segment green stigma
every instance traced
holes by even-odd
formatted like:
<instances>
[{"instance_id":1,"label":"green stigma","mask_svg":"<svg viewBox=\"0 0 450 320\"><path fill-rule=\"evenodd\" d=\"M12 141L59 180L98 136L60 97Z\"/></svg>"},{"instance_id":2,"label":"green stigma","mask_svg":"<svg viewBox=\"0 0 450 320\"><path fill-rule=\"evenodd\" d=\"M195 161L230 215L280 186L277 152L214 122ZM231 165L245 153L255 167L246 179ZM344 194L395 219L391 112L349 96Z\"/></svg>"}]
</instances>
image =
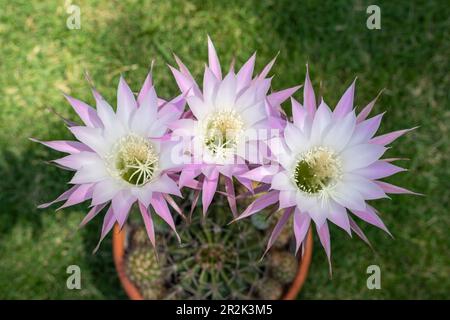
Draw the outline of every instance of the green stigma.
<instances>
[{"instance_id":1,"label":"green stigma","mask_svg":"<svg viewBox=\"0 0 450 320\"><path fill-rule=\"evenodd\" d=\"M321 147L314 147L307 152L301 155L295 166L293 177L294 182L301 191L311 194L316 194L327 188L333 186L341 175L341 164L335 153L327 148Z\"/></svg>"},{"instance_id":2,"label":"green stigma","mask_svg":"<svg viewBox=\"0 0 450 320\"><path fill-rule=\"evenodd\" d=\"M152 180L158 165L158 159L157 154L153 146L148 139L135 135L128 135L118 141L115 148L114 166L118 176L125 181L133 185L142 186Z\"/></svg>"}]
</instances>

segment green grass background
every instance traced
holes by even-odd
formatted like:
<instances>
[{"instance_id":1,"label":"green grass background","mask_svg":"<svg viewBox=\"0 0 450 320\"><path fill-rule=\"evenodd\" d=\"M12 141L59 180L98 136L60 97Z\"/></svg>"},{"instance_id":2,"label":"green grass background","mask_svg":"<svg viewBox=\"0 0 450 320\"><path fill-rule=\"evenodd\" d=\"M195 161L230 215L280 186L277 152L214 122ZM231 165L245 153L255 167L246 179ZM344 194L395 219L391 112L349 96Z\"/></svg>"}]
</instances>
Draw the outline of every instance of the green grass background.
<instances>
[{"instance_id":1,"label":"green grass background","mask_svg":"<svg viewBox=\"0 0 450 320\"><path fill-rule=\"evenodd\" d=\"M52 107L64 116L77 119L62 95L63 91L88 102L94 102L83 74L88 70L99 90L114 103L119 74L124 74L134 90L138 89L148 70L151 59L156 59L154 74L159 94L166 97L174 95L177 89L165 63L174 63L171 52L176 52L200 79L206 56L206 35L211 34L223 63L228 64L234 55L239 65L256 50L258 70L280 51L273 73L273 88L277 89L303 83L306 61L310 64L313 82L330 105L334 105L353 78L358 75L356 105L363 106L382 89L387 88L376 106L376 112L387 111L380 132L421 125L419 129L396 142L388 155L410 158L402 164L410 170L393 177L389 181L426 194L422 197L393 195L392 200L379 201L377 205L395 240L373 227L363 225L376 251L371 250L357 239L352 239L336 228L332 228L333 278L329 278L326 258L316 239L310 273L299 299L364 299L449 298L449 211L450 188L449 137L450 119L449 98L450 8L446 1L375 1L381 8L381 30L367 30L365 8L374 1L296 1L292 0L246 1L74 1L81 9L81 30L69 30L66 25L65 1L0 1L0 298L102 299L125 298L114 270L111 254L111 236L107 239L94 257L91 253L97 240L101 223L100 218L79 232L76 227L86 211L87 204L55 213L54 208L38 211L35 205L57 197L66 187L71 174L43 163L59 155L27 139L33 136L43 140L72 138L61 122L47 107ZM82 272L82 291L66 289L66 267L72 264L80 265ZM382 290L368 290L366 269L371 263L381 266Z\"/></svg>"}]
</instances>

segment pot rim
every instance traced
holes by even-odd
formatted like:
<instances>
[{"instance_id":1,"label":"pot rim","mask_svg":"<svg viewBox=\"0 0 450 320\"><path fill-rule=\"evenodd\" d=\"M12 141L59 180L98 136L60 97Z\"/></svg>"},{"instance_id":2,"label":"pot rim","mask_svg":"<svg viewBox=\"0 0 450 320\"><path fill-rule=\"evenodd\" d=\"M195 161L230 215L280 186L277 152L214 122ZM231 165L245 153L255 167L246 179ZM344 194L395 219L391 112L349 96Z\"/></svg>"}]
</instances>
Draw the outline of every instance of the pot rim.
<instances>
[{"instance_id":1,"label":"pot rim","mask_svg":"<svg viewBox=\"0 0 450 320\"><path fill-rule=\"evenodd\" d=\"M122 286L128 297L132 300L143 300L143 297L136 286L131 281L126 274L124 264L126 232L125 230L121 230L117 222L114 226L112 243L113 245L113 257L117 273ZM303 256L299 258L299 263L297 272L295 277L288 289L282 297L281 300L295 300L300 291L307 277L311 262L313 246L313 242L312 229L310 228L308 232Z\"/></svg>"}]
</instances>

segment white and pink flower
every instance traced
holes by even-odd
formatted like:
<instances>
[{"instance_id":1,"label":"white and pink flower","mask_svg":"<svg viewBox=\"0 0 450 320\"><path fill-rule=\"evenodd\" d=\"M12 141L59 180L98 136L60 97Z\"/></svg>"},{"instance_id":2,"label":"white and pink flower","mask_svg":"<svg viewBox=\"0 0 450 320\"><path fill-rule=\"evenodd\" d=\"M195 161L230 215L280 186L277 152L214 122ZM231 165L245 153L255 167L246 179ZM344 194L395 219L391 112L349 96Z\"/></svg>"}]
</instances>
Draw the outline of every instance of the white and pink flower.
<instances>
[{"instance_id":1,"label":"white and pink flower","mask_svg":"<svg viewBox=\"0 0 450 320\"><path fill-rule=\"evenodd\" d=\"M293 122L286 123L283 136L270 140L269 145L272 152L272 162L268 165L263 165L248 172L243 176L265 183L267 192L256 200L239 216L238 220L257 213L262 209L271 205L277 204L285 212L274 229L267 248L268 250L291 215L294 219L293 228L298 249L302 245L312 220L315 225L321 242L329 259L331 254L328 222L336 224L349 234L353 231L367 242L367 239L350 214L389 232L373 207L366 201L388 197L386 193L414 193L410 191L378 180L405 170L393 164L394 159L381 159L386 150L386 146L411 129L397 131L380 136L374 137L379 127L383 114L366 119L374 105L375 99L356 116L353 105L355 82L348 88L332 112L323 99L317 108L314 92L307 72L305 83L303 106L292 98Z\"/></svg>"},{"instance_id":2,"label":"white and pink flower","mask_svg":"<svg viewBox=\"0 0 450 320\"><path fill-rule=\"evenodd\" d=\"M271 78L266 78L275 60L269 63L258 76L253 77L255 61L255 53L236 74L233 64L227 74L223 77L220 63L214 45L208 37L208 49L209 63L205 68L202 90L198 85L184 64L175 56L179 69L170 68L181 91L185 96L190 110L186 116L173 124L174 136L183 137L187 143L186 150L191 156L191 165L185 165L180 176L180 187L187 186L201 186L202 193L203 213L206 213L216 191L220 174L224 179L229 203L233 214L237 216L233 177L250 189L251 185L250 180L241 176L248 171L248 164L254 163L258 156L258 146L261 139L260 128L266 132L276 128L281 128L284 122L280 116L281 112L280 104L291 96L299 87L295 87L269 94L271 83ZM201 184L193 182L197 177Z\"/></svg>"},{"instance_id":3,"label":"white and pink flower","mask_svg":"<svg viewBox=\"0 0 450 320\"><path fill-rule=\"evenodd\" d=\"M86 224L106 207L100 242L117 222L122 228L133 204L138 203L151 243L156 243L150 207L175 231L175 225L167 203L176 206L170 195L181 196L178 185L170 176L178 167L172 160L172 151L173 143L167 138L168 124L178 119L182 114L185 103L182 98L177 98L170 102L158 99L149 73L137 98L137 100L124 79L120 78L117 94L117 108L116 112L94 88L93 93L96 103L96 109L81 101L69 96L65 96L83 122L83 125L72 125L68 128L78 141L38 141L50 148L70 154L53 162L64 168L76 172L70 182L73 186L53 201L39 206L43 209L57 202L66 201L59 209L80 203L91 199L91 208L80 225Z\"/></svg>"}]
</instances>

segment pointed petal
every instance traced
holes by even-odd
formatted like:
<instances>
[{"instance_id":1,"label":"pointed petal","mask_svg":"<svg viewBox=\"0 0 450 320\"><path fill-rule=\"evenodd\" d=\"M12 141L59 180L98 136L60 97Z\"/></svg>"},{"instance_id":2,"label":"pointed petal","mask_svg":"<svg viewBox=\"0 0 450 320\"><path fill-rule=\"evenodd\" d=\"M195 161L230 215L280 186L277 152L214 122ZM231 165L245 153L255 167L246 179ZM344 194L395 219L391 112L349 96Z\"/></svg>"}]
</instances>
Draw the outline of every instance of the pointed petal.
<instances>
[{"instance_id":1,"label":"pointed petal","mask_svg":"<svg viewBox=\"0 0 450 320\"><path fill-rule=\"evenodd\" d=\"M405 194L422 195L422 194L411 191L407 189L396 186L385 182L379 181L375 181L375 183L381 187L384 191L385 192L391 194Z\"/></svg>"},{"instance_id":2,"label":"pointed petal","mask_svg":"<svg viewBox=\"0 0 450 320\"><path fill-rule=\"evenodd\" d=\"M376 137L371 140L370 139L370 143L384 146L389 144L391 143L401 136L417 128L418 127L416 127L408 129L400 130L389 133L379 136Z\"/></svg>"},{"instance_id":3,"label":"pointed petal","mask_svg":"<svg viewBox=\"0 0 450 320\"><path fill-rule=\"evenodd\" d=\"M167 203L181 216L184 218L186 218L182 210L171 196L167 194L162 194Z\"/></svg>"},{"instance_id":4,"label":"pointed petal","mask_svg":"<svg viewBox=\"0 0 450 320\"><path fill-rule=\"evenodd\" d=\"M242 67L237 74L236 78L237 82L237 88L236 92L238 92L243 88L245 87L251 82L254 69L255 61L256 57L256 53L254 53L251 57Z\"/></svg>"},{"instance_id":5,"label":"pointed petal","mask_svg":"<svg viewBox=\"0 0 450 320\"><path fill-rule=\"evenodd\" d=\"M348 217L350 224L351 230L357 234L361 239L369 245L369 247L372 247L370 242L364 233L356 223L349 215Z\"/></svg>"},{"instance_id":6,"label":"pointed petal","mask_svg":"<svg viewBox=\"0 0 450 320\"><path fill-rule=\"evenodd\" d=\"M366 143L374 136L380 125L384 113L383 113L357 124L355 131L348 145L354 145L362 143Z\"/></svg>"},{"instance_id":7,"label":"pointed petal","mask_svg":"<svg viewBox=\"0 0 450 320\"><path fill-rule=\"evenodd\" d=\"M266 96L271 86L271 84L272 78L266 78L268 79L264 79L259 82L258 83L255 88L256 90L256 97L258 97L257 101L258 100L261 100L258 98L264 97Z\"/></svg>"},{"instance_id":8,"label":"pointed petal","mask_svg":"<svg viewBox=\"0 0 450 320\"><path fill-rule=\"evenodd\" d=\"M359 114L358 113L357 119L357 123L359 123L365 120L368 116L372 110L378 98L382 91L377 95L377 97L367 104Z\"/></svg>"},{"instance_id":9,"label":"pointed petal","mask_svg":"<svg viewBox=\"0 0 450 320\"><path fill-rule=\"evenodd\" d=\"M367 206L366 210L362 211L356 210L351 210L356 216L370 224L371 224L383 230L391 236L393 236L391 234L381 219L376 213L376 210L372 207L368 205Z\"/></svg>"},{"instance_id":10,"label":"pointed petal","mask_svg":"<svg viewBox=\"0 0 450 320\"><path fill-rule=\"evenodd\" d=\"M281 232L291 216L294 210L294 208L288 208L286 209L285 209L283 214L281 218L279 219L272 232L269 238L264 255L269 251L273 244L279 236Z\"/></svg>"},{"instance_id":11,"label":"pointed petal","mask_svg":"<svg viewBox=\"0 0 450 320\"><path fill-rule=\"evenodd\" d=\"M132 196L128 190L123 190L119 192L112 198L112 206L116 219L119 224L120 228L122 228L127 218L132 205L136 200L136 197Z\"/></svg>"},{"instance_id":12,"label":"pointed petal","mask_svg":"<svg viewBox=\"0 0 450 320\"><path fill-rule=\"evenodd\" d=\"M189 78L192 79L193 82L194 80L192 76L192 75L188 69L177 55L173 54L174 56L174 58L178 66L180 71Z\"/></svg>"},{"instance_id":13,"label":"pointed petal","mask_svg":"<svg viewBox=\"0 0 450 320\"><path fill-rule=\"evenodd\" d=\"M317 228L317 232L319 236L320 241L324 249L328 259L329 265L329 269L330 275L332 274L331 255L331 250L330 237L328 225L329 224L325 223L319 228Z\"/></svg>"},{"instance_id":14,"label":"pointed petal","mask_svg":"<svg viewBox=\"0 0 450 320\"><path fill-rule=\"evenodd\" d=\"M194 194L193 200L192 201L190 213L190 217L192 217L192 215L197 205L198 201L200 197L200 190L195 190L193 194Z\"/></svg>"},{"instance_id":15,"label":"pointed petal","mask_svg":"<svg viewBox=\"0 0 450 320\"><path fill-rule=\"evenodd\" d=\"M221 68L219 60L214 46L209 36L208 37L208 54L209 66L212 72L213 72L217 79L221 80L222 78Z\"/></svg>"},{"instance_id":16,"label":"pointed petal","mask_svg":"<svg viewBox=\"0 0 450 320\"><path fill-rule=\"evenodd\" d=\"M309 215L300 211L300 210L296 208L294 214L294 226L293 224L295 238L296 240L296 250L295 252L297 253L301 245L305 239L310 225L311 219Z\"/></svg>"},{"instance_id":17,"label":"pointed petal","mask_svg":"<svg viewBox=\"0 0 450 320\"><path fill-rule=\"evenodd\" d=\"M306 110L303 107L298 101L291 97L291 101L293 120L294 123L297 127L302 128L307 114Z\"/></svg>"},{"instance_id":18,"label":"pointed petal","mask_svg":"<svg viewBox=\"0 0 450 320\"><path fill-rule=\"evenodd\" d=\"M185 169L181 171L178 183L179 183L179 187L180 189L185 186L186 186L192 182L200 173L200 170L196 170L192 169L193 170L187 169Z\"/></svg>"},{"instance_id":19,"label":"pointed petal","mask_svg":"<svg viewBox=\"0 0 450 320\"><path fill-rule=\"evenodd\" d=\"M361 111L356 118L356 123L359 123L365 120L369 115L375 105L375 104L383 91L384 91L384 89L380 91L377 96L364 107Z\"/></svg>"},{"instance_id":20,"label":"pointed petal","mask_svg":"<svg viewBox=\"0 0 450 320\"><path fill-rule=\"evenodd\" d=\"M62 140L50 141L42 141L32 138L30 138L31 141L40 143L54 150L66 153L74 154L77 153L84 151L93 151L89 147L82 143L77 141L66 141Z\"/></svg>"},{"instance_id":21,"label":"pointed petal","mask_svg":"<svg viewBox=\"0 0 450 320\"><path fill-rule=\"evenodd\" d=\"M192 88L196 87L196 84L191 81L191 79L179 71L171 66L169 66L170 69L172 73L181 92L186 93Z\"/></svg>"},{"instance_id":22,"label":"pointed petal","mask_svg":"<svg viewBox=\"0 0 450 320\"><path fill-rule=\"evenodd\" d=\"M252 180L244 177L236 176L236 178L245 188L251 192L253 192L253 185Z\"/></svg>"},{"instance_id":23,"label":"pointed petal","mask_svg":"<svg viewBox=\"0 0 450 320\"><path fill-rule=\"evenodd\" d=\"M181 242L181 240L176 230L176 229L174 221L167 204L165 200L161 194L155 192L152 197L151 202L151 204L156 213L157 214L166 222L175 233L176 236L179 242Z\"/></svg>"},{"instance_id":24,"label":"pointed petal","mask_svg":"<svg viewBox=\"0 0 450 320\"><path fill-rule=\"evenodd\" d=\"M265 78L267 78L266 77L272 68L277 58L277 56L271 60L264 68L258 76L257 80L261 80Z\"/></svg>"},{"instance_id":25,"label":"pointed petal","mask_svg":"<svg viewBox=\"0 0 450 320\"><path fill-rule=\"evenodd\" d=\"M106 205L106 203L103 204L94 206L91 209L85 217L84 217L79 226L79 228L83 227L95 217Z\"/></svg>"},{"instance_id":26,"label":"pointed petal","mask_svg":"<svg viewBox=\"0 0 450 320\"><path fill-rule=\"evenodd\" d=\"M122 121L123 124L127 127L129 126L129 122L131 114L136 110L137 104L134 96L131 90L126 82L121 75L119 82L117 97L117 115L118 119Z\"/></svg>"},{"instance_id":27,"label":"pointed petal","mask_svg":"<svg viewBox=\"0 0 450 320\"><path fill-rule=\"evenodd\" d=\"M259 197L247 207L245 211L237 218L234 221L240 220L244 218L248 217L269 206L278 202L279 196L279 192L277 191L271 191Z\"/></svg>"},{"instance_id":28,"label":"pointed petal","mask_svg":"<svg viewBox=\"0 0 450 320\"><path fill-rule=\"evenodd\" d=\"M227 199L234 218L236 218L238 215L237 206L235 197L235 193L234 184L232 178L226 177L225 178L225 187L227 194Z\"/></svg>"},{"instance_id":29,"label":"pointed petal","mask_svg":"<svg viewBox=\"0 0 450 320\"><path fill-rule=\"evenodd\" d=\"M138 187L131 189L131 193L135 196L137 197L138 201L144 205L146 207L148 207L150 205L150 201L152 197L153 192L150 189L149 191L149 186L148 184L142 187Z\"/></svg>"},{"instance_id":30,"label":"pointed petal","mask_svg":"<svg viewBox=\"0 0 450 320\"><path fill-rule=\"evenodd\" d=\"M140 107L142 103L143 98L147 95L148 91L153 87L153 83L151 71L147 74L147 75L143 85L138 95L137 102L138 106Z\"/></svg>"},{"instance_id":31,"label":"pointed petal","mask_svg":"<svg viewBox=\"0 0 450 320\"><path fill-rule=\"evenodd\" d=\"M66 200L70 197L71 194L77 190L79 186L77 185L75 185L63 193L54 200L50 202L39 205L38 206L39 209L43 209L48 207L55 203Z\"/></svg>"},{"instance_id":32,"label":"pointed petal","mask_svg":"<svg viewBox=\"0 0 450 320\"><path fill-rule=\"evenodd\" d=\"M151 214L148 210L146 206L139 202L139 207L144 223L148 237L153 247L155 247L155 236L153 220L152 219Z\"/></svg>"},{"instance_id":33,"label":"pointed petal","mask_svg":"<svg viewBox=\"0 0 450 320\"><path fill-rule=\"evenodd\" d=\"M355 87L355 83L356 79L355 79L348 89L345 92L339 101L333 113L334 118L338 119L341 118L345 117L353 108L354 99Z\"/></svg>"},{"instance_id":34,"label":"pointed petal","mask_svg":"<svg viewBox=\"0 0 450 320\"><path fill-rule=\"evenodd\" d=\"M277 106L281 104L289 98L300 88L301 88L301 84L290 88L275 92L267 96L267 98L269 102L272 106Z\"/></svg>"},{"instance_id":35,"label":"pointed petal","mask_svg":"<svg viewBox=\"0 0 450 320\"><path fill-rule=\"evenodd\" d=\"M211 203L217 188L218 181L219 175L219 171L215 170L213 170L209 176L205 176L203 183L202 190L202 195L203 215L205 216L209 207Z\"/></svg>"},{"instance_id":36,"label":"pointed petal","mask_svg":"<svg viewBox=\"0 0 450 320\"><path fill-rule=\"evenodd\" d=\"M257 95L257 87L255 86L248 86L250 87L246 88L243 92L239 93L238 97L237 97L235 105L236 109L240 110L244 110L256 104L261 102L260 100L259 102L260 97L258 96Z\"/></svg>"},{"instance_id":37,"label":"pointed petal","mask_svg":"<svg viewBox=\"0 0 450 320\"><path fill-rule=\"evenodd\" d=\"M102 227L101 236L99 241L96 247L93 252L95 254L98 250L102 241L113 227L116 220L113 211L112 207L109 207L109 208L104 218Z\"/></svg>"},{"instance_id":38,"label":"pointed petal","mask_svg":"<svg viewBox=\"0 0 450 320\"><path fill-rule=\"evenodd\" d=\"M367 167L361 168L354 171L355 174L361 175L369 179L379 179L387 177L396 174L396 173L406 171L406 169L397 166L385 161L381 160L375 162Z\"/></svg>"},{"instance_id":39,"label":"pointed petal","mask_svg":"<svg viewBox=\"0 0 450 320\"><path fill-rule=\"evenodd\" d=\"M300 208L308 214L314 222L319 229L326 221L330 214L330 208L328 203L315 200L314 198L311 198L311 203L303 202L299 199L301 199L297 194L297 203L301 204Z\"/></svg>"},{"instance_id":40,"label":"pointed petal","mask_svg":"<svg viewBox=\"0 0 450 320\"><path fill-rule=\"evenodd\" d=\"M261 166L251 170L239 176L249 179L256 181L267 183L271 183L272 177L276 174L278 170L278 166L273 166L269 165L267 166Z\"/></svg>"},{"instance_id":41,"label":"pointed petal","mask_svg":"<svg viewBox=\"0 0 450 320\"><path fill-rule=\"evenodd\" d=\"M94 184L85 184L81 185L70 195L68 199L62 206L57 209L58 210L84 202L86 200L91 198L93 192Z\"/></svg>"},{"instance_id":42,"label":"pointed petal","mask_svg":"<svg viewBox=\"0 0 450 320\"><path fill-rule=\"evenodd\" d=\"M304 99L303 104L307 111L309 115L314 115L316 108L316 101L314 91L310 80L309 73L309 68L307 64L307 68L304 87Z\"/></svg>"},{"instance_id":43,"label":"pointed petal","mask_svg":"<svg viewBox=\"0 0 450 320\"><path fill-rule=\"evenodd\" d=\"M68 95L64 95L75 111L86 125L86 126L91 127L95 127L102 128L103 126L102 122L98 116L97 113L94 108L83 102Z\"/></svg>"},{"instance_id":44,"label":"pointed petal","mask_svg":"<svg viewBox=\"0 0 450 320\"><path fill-rule=\"evenodd\" d=\"M247 108L241 112L241 116L247 126L253 126L259 122L267 118L268 117L268 113L266 111L265 105L264 101L259 101L261 102L257 103L252 106Z\"/></svg>"}]
</instances>

